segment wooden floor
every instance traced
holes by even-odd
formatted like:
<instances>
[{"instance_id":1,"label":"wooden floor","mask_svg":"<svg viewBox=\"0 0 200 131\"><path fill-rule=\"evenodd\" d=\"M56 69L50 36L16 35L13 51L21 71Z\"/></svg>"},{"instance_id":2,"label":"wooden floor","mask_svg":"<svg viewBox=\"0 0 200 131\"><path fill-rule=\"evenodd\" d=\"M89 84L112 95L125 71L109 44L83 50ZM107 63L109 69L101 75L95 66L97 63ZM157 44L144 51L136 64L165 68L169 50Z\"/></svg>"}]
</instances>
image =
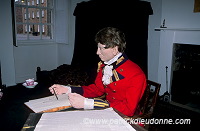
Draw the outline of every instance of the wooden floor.
<instances>
[{"instance_id":1,"label":"wooden floor","mask_svg":"<svg viewBox=\"0 0 200 131\"><path fill-rule=\"evenodd\" d=\"M184 121L182 120L188 119L190 120L190 124L174 124L176 123L170 124L153 124L149 125L148 131L161 131L178 130L195 130L199 127L198 126L200 119L200 113L196 111L187 109L187 108L182 107L173 103L167 103L159 101L156 106L155 110L154 111L153 118L156 119L172 119L174 123L176 119L178 119L182 122Z\"/></svg>"}]
</instances>

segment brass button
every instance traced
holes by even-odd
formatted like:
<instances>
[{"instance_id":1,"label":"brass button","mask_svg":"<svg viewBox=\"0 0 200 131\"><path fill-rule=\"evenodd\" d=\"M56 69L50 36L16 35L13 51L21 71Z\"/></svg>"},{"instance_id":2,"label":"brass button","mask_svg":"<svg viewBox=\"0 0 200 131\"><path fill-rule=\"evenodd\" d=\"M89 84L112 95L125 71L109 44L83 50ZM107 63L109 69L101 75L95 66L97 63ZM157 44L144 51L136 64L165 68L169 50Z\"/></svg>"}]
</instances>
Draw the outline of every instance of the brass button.
<instances>
[{"instance_id":1,"label":"brass button","mask_svg":"<svg viewBox=\"0 0 200 131\"><path fill-rule=\"evenodd\" d=\"M112 97L113 100L115 100L115 97Z\"/></svg>"},{"instance_id":2,"label":"brass button","mask_svg":"<svg viewBox=\"0 0 200 131\"><path fill-rule=\"evenodd\" d=\"M118 84L114 83L115 86Z\"/></svg>"},{"instance_id":3,"label":"brass button","mask_svg":"<svg viewBox=\"0 0 200 131\"><path fill-rule=\"evenodd\" d=\"M116 90L111 91L114 93L116 93Z\"/></svg>"},{"instance_id":4,"label":"brass button","mask_svg":"<svg viewBox=\"0 0 200 131\"><path fill-rule=\"evenodd\" d=\"M120 69L120 72L123 72L123 69Z\"/></svg>"}]
</instances>

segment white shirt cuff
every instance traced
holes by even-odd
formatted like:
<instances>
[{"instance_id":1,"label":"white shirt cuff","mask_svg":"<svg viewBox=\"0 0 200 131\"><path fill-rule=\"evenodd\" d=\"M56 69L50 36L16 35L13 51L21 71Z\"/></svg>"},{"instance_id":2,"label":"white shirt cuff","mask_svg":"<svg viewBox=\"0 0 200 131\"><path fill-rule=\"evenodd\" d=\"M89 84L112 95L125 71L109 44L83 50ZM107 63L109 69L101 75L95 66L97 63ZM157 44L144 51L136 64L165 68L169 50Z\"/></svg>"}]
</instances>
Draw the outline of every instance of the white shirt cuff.
<instances>
[{"instance_id":1,"label":"white shirt cuff","mask_svg":"<svg viewBox=\"0 0 200 131\"><path fill-rule=\"evenodd\" d=\"M71 93L71 87L69 86L65 86L63 87L68 88L68 92L67 90L66 94Z\"/></svg>"},{"instance_id":2,"label":"white shirt cuff","mask_svg":"<svg viewBox=\"0 0 200 131\"><path fill-rule=\"evenodd\" d=\"M85 98L84 103L84 109L94 109L94 99L91 99Z\"/></svg>"}]
</instances>

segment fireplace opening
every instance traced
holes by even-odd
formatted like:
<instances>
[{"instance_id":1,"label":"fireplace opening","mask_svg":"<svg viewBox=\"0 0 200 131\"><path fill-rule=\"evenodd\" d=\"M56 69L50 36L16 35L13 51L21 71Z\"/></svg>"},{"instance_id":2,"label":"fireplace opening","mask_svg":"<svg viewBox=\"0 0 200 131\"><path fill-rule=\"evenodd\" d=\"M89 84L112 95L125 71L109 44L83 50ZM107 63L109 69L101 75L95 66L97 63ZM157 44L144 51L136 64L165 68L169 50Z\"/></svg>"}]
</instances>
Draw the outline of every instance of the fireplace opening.
<instances>
[{"instance_id":1,"label":"fireplace opening","mask_svg":"<svg viewBox=\"0 0 200 131\"><path fill-rule=\"evenodd\" d=\"M190 107L196 109L200 110L200 62L200 45L188 44L174 43L173 45L172 64L172 73L171 96L171 101Z\"/></svg>"}]
</instances>

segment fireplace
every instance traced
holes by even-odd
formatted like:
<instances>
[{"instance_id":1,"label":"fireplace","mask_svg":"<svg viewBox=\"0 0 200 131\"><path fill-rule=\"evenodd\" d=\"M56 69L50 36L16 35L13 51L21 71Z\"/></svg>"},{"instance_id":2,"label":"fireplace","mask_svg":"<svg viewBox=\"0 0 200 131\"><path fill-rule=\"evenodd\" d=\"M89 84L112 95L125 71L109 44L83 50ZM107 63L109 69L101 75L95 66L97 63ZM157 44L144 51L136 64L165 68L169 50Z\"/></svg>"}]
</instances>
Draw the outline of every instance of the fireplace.
<instances>
[{"instance_id":1,"label":"fireplace","mask_svg":"<svg viewBox=\"0 0 200 131\"><path fill-rule=\"evenodd\" d=\"M171 90L171 101L193 108L200 109L200 60L200 45L175 43L173 45L172 58L171 75L172 79Z\"/></svg>"},{"instance_id":2,"label":"fireplace","mask_svg":"<svg viewBox=\"0 0 200 131\"><path fill-rule=\"evenodd\" d=\"M200 105L198 101L199 99L199 88L195 88L200 86L200 66L199 62L200 52L200 28L157 28L160 29L160 43L159 52L158 75L158 82L161 83L160 95L163 95L167 89L170 94L170 103L189 109L191 109L200 112ZM166 65L168 67L168 71L166 74Z\"/></svg>"}]
</instances>

